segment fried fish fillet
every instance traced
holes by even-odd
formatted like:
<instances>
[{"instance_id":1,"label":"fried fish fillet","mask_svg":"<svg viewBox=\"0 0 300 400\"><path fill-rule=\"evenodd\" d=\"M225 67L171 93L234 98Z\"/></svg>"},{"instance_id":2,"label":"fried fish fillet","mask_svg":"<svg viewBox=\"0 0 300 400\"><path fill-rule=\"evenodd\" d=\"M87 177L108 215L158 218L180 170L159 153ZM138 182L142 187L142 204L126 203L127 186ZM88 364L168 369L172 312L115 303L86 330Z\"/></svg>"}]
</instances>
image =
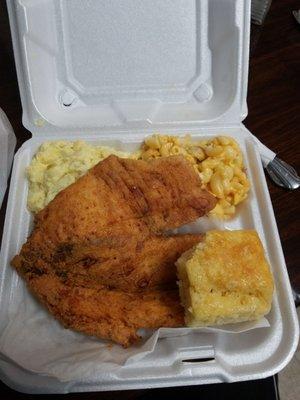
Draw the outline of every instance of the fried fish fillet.
<instances>
[{"instance_id":1,"label":"fried fish fillet","mask_svg":"<svg viewBox=\"0 0 300 400\"><path fill-rule=\"evenodd\" d=\"M117 289L129 292L135 292L152 289L176 288L176 271L174 264L181 254L201 241L202 235L193 235L188 234L173 236L153 236L146 238L139 238L135 236L127 236L96 239L83 243L71 244L65 243L58 246L50 259L41 260L40 255L29 249L22 251L20 255L15 257L13 263L16 268L24 274L32 272L38 274L44 274L53 271L57 276L62 277L71 285L73 284L88 287L96 287L100 284L112 289Z\"/></svg>"},{"instance_id":2,"label":"fried fish fillet","mask_svg":"<svg viewBox=\"0 0 300 400\"><path fill-rule=\"evenodd\" d=\"M47 307L52 314L66 326L85 333L112 340L126 346L137 340L137 329L142 328L156 328L164 326L180 326L183 322L183 313L175 283L175 261L179 255L201 240L200 235L187 235L170 237L162 236L163 232L193 221L215 207L215 198L201 187L201 181L191 165L182 157L176 156L149 162L123 159L112 155L98 164L75 183L62 191L36 216L36 224L32 234L22 248L21 253L12 260L12 264L23 277L32 291Z\"/></svg>"},{"instance_id":3,"label":"fried fish fillet","mask_svg":"<svg viewBox=\"0 0 300 400\"><path fill-rule=\"evenodd\" d=\"M201 187L201 180L194 170L192 165L182 156L175 156L158 159L147 162L140 160L123 159L111 155L90 170L76 182L59 193L36 217L36 228L31 240L41 242L41 232L43 240L55 243L80 241L94 237L130 234L130 235L155 234L192 222L214 208L216 201L212 195Z\"/></svg>"},{"instance_id":4,"label":"fried fish fillet","mask_svg":"<svg viewBox=\"0 0 300 400\"><path fill-rule=\"evenodd\" d=\"M174 264L179 256L202 239L202 235L184 235L167 237L151 237L140 240L126 237L121 240L116 238L109 244L102 240L95 240L91 243L58 246L51 261L40 258L38 254L27 250L15 257L12 263L20 275L24 277L30 290L35 294L54 316L66 327L105 339L110 339L126 347L138 339L137 330L142 327L147 328L171 327L182 326L184 312L181 305L176 284L176 271Z\"/></svg>"},{"instance_id":5,"label":"fried fish fillet","mask_svg":"<svg viewBox=\"0 0 300 400\"><path fill-rule=\"evenodd\" d=\"M96 289L64 285L56 275L36 275L28 282L31 290L56 318L60 320L65 327L104 339L110 339L126 347L138 340L137 330L142 327L147 328L157 328L163 326L173 327L182 326L184 321L183 310L179 300L178 290L157 290L140 293L131 293L100 287Z\"/></svg>"}]
</instances>

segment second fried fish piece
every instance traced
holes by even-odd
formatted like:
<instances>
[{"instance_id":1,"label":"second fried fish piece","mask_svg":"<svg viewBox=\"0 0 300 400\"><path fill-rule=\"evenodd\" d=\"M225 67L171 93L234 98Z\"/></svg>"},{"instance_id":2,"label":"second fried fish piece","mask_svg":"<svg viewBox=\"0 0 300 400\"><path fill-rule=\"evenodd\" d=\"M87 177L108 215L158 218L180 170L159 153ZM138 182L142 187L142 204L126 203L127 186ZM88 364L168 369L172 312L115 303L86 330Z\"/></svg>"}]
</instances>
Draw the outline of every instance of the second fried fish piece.
<instances>
[{"instance_id":1,"label":"second fried fish piece","mask_svg":"<svg viewBox=\"0 0 300 400\"><path fill-rule=\"evenodd\" d=\"M110 339L126 347L139 340L138 329L142 327L155 329L163 326L172 327L178 327L183 325L184 321L183 309L180 303L178 290L156 290L139 293L130 293L117 290L111 290L103 287L95 288L89 288L78 286L70 286L62 282L60 278L52 274L45 274L39 275L33 274L26 277L28 287L37 298L43 303L53 316L61 322L64 327L73 329L77 331L104 339Z\"/></svg>"},{"instance_id":2,"label":"second fried fish piece","mask_svg":"<svg viewBox=\"0 0 300 400\"><path fill-rule=\"evenodd\" d=\"M90 287L99 284L112 288L131 292L140 291L156 288L163 288L168 286L176 288L176 272L175 263L181 254L201 241L202 235L187 235L172 236L153 236L145 238L126 236L111 238L95 239L89 242L78 244L65 244L58 246L51 262L52 268L58 275L67 277L71 281Z\"/></svg>"}]
</instances>

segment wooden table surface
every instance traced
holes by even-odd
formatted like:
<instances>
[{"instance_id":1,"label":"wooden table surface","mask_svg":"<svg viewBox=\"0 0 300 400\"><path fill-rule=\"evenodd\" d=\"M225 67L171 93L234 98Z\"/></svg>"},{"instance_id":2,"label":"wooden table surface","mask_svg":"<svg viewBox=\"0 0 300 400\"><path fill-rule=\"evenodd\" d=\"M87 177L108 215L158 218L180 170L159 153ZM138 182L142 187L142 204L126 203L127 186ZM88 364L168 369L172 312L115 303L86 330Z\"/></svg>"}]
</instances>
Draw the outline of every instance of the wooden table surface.
<instances>
[{"instance_id":1,"label":"wooden table surface","mask_svg":"<svg viewBox=\"0 0 300 400\"><path fill-rule=\"evenodd\" d=\"M248 129L284 160L292 165L300 172L300 27L292 17L292 10L300 8L300 0L274 0L263 27L252 26L249 77L248 102L248 116L244 122ZM292 285L300 291L300 226L299 222L300 208L300 190L288 191L276 186L267 178L269 188L288 269ZM1 0L0 5L0 106L6 113L14 129L17 139L17 147L30 138L30 134L22 125L22 113L19 95L5 2ZM6 195L0 214L0 235L1 237L7 199ZM122 398L136 398L139 391L122 393ZM75 398L97 398L95 394L68 395ZM16 398L20 396L2 386L0 390ZM105 398L115 398L120 396L120 393L105 394Z\"/></svg>"}]
</instances>

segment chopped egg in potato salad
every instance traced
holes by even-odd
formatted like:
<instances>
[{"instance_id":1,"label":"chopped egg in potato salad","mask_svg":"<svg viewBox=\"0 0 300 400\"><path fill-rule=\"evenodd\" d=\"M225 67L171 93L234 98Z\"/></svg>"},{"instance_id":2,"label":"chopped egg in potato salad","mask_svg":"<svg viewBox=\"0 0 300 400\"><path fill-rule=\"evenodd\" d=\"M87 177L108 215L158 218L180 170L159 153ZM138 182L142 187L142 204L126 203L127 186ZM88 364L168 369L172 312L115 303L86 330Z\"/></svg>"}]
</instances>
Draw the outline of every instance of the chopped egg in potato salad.
<instances>
[{"instance_id":1,"label":"chopped egg in potato salad","mask_svg":"<svg viewBox=\"0 0 300 400\"><path fill-rule=\"evenodd\" d=\"M114 154L120 157L127 158L131 156L127 153L118 151L108 147L90 145L83 141L56 141L54 142L46 142L42 144L27 169L27 174L29 182L28 205L29 210L35 213L44 208L60 191L76 181L81 176L85 173L92 167L109 155Z\"/></svg>"}]
</instances>

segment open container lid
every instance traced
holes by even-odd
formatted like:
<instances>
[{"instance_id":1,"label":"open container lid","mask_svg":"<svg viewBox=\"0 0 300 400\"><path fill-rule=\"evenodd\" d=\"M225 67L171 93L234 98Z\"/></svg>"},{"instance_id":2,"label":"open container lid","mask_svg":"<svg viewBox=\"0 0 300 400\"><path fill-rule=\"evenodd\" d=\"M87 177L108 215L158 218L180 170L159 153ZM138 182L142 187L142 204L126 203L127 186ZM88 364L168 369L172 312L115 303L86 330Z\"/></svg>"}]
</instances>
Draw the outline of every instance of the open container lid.
<instances>
[{"instance_id":1,"label":"open container lid","mask_svg":"<svg viewBox=\"0 0 300 400\"><path fill-rule=\"evenodd\" d=\"M219 0L109 0L15 0L8 3L23 110L23 125L35 135L46 135L51 133L92 131L133 129L137 130L151 125L156 128L174 124L226 125L239 123L247 114L246 101L250 14L250 0L226 0L228 7L218 7Z\"/></svg>"}]
</instances>

